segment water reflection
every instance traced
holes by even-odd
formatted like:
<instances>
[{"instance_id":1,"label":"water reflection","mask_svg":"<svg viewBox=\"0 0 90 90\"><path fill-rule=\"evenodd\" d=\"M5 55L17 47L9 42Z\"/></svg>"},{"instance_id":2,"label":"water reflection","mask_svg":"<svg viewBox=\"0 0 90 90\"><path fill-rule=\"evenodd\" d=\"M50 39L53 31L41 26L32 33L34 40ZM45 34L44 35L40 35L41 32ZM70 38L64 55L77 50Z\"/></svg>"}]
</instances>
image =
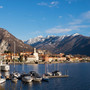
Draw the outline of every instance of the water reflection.
<instances>
[{"instance_id":1,"label":"water reflection","mask_svg":"<svg viewBox=\"0 0 90 90\"><path fill-rule=\"evenodd\" d=\"M17 86L17 83L14 83L10 82L12 83L11 88L12 90L16 90Z\"/></svg>"},{"instance_id":2,"label":"water reflection","mask_svg":"<svg viewBox=\"0 0 90 90\"><path fill-rule=\"evenodd\" d=\"M72 64L74 63L65 64L61 63L63 64L47 64L47 70L48 68L49 72L53 72L54 70L58 70L62 72L63 75L67 69L68 70L68 74L71 76L67 78L51 78L50 77L49 82L42 82L40 83L36 82L28 83L24 83L20 80L18 80L18 82L16 84L11 82L10 80L7 80L5 84L4 82L1 86L0 84L0 89L3 88L2 90L4 90L4 89L7 90L89 90L90 88L90 63L84 64L86 63ZM39 73L39 74L43 74L45 71L45 65L43 64L37 65L39 64L34 64L36 65L18 65L15 66L15 70L19 72L20 73L22 73L23 71L23 66L24 66L24 73L25 71L27 73L31 71L35 71ZM10 73L12 72L13 72L13 65L10 65ZM8 75L9 73L9 72L2 72L3 75ZM78 88L79 86L79 89Z\"/></svg>"},{"instance_id":3,"label":"water reflection","mask_svg":"<svg viewBox=\"0 0 90 90\"><path fill-rule=\"evenodd\" d=\"M38 65L39 64L34 64L33 66L33 70L37 72L39 72Z\"/></svg>"},{"instance_id":4,"label":"water reflection","mask_svg":"<svg viewBox=\"0 0 90 90\"><path fill-rule=\"evenodd\" d=\"M33 85L33 82L29 83L21 82L20 89L18 90L33 90L31 89Z\"/></svg>"}]
</instances>

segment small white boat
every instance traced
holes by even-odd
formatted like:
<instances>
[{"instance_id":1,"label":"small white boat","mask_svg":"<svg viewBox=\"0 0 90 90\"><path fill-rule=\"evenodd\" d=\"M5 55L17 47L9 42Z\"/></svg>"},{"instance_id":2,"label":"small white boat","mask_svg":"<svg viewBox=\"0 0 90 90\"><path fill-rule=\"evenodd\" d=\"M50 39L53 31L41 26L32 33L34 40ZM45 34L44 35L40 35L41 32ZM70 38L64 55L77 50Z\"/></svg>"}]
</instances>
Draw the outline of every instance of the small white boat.
<instances>
[{"instance_id":1,"label":"small white boat","mask_svg":"<svg viewBox=\"0 0 90 90\"><path fill-rule=\"evenodd\" d=\"M38 82L42 81L42 78L40 77L34 77L33 80L34 81Z\"/></svg>"},{"instance_id":2,"label":"small white boat","mask_svg":"<svg viewBox=\"0 0 90 90\"><path fill-rule=\"evenodd\" d=\"M32 82L33 78L30 76L23 76L22 79L22 81L28 83Z\"/></svg>"},{"instance_id":3,"label":"small white boat","mask_svg":"<svg viewBox=\"0 0 90 90\"><path fill-rule=\"evenodd\" d=\"M2 76L0 76L0 84L5 82L7 80Z\"/></svg>"},{"instance_id":4,"label":"small white boat","mask_svg":"<svg viewBox=\"0 0 90 90\"><path fill-rule=\"evenodd\" d=\"M11 74L11 78L14 77L16 77L18 80L21 76L21 74L17 72L12 72Z\"/></svg>"},{"instance_id":5,"label":"small white boat","mask_svg":"<svg viewBox=\"0 0 90 90\"><path fill-rule=\"evenodd\" d=\"M16 77L12 77L11 81L15 83L17 83L18 79Z\"/></svg>"},{"instance_id":6,"label":"small white boat","mask_svg":"<svg viewBox=\"0 0 90 90\"><path fill-rule=\"evenodd\" d=\"M0 72L0 84L5 82L6 80L2 75ZM0 66L0 70L1 72L1 68Z\"/></svg>"},{"instance_id":7,"label":"small white boat","mask_svg":"<svg viewBox=\"0 0 90 90\"><path fill-rule=\"evenodd\" d=\"M43 74L42 79L44 81L48 81L49 79L48 75L47 74Z\"/></svg>"},{"instance_id":8,"label":"small white boat","mask_svg":"<svg viewBox=\"0 0 90 90\"><path fill-rule=\"evenodd\" d=\"M52 76L52 73L50 72L45 73L48 75L46 76Z\"/></svg>"},{"instance_id":9,"label":"small white boat","mask_svg":"<svg viewBox=\"0 0 90 90\"><path fill-rule=\"evenodd\" d=\"M58 71L54 71L53 73L52 71L52 76L61 76L62 74L62 73Z\"/></svg>"},{"instance_id":10,"label":"small white boat","mask_svg":"<svg viewBox=\"0 0 90 90\"><path fill-rule=\"evenodd\" d=\"M29 73L32 78L33 76L33 81L35 81L39 82L43 79L42 78L39 74L34 71L32 71Z\"/></svg>"},{"instance_id":11,"label":"small white boat","mask_svg":"<svg viewBox=\"0 0 90 90\"><path fill-rule=\"evenodd\" d=\"M47 68L46 64L47 65L45 62L45 74L43 74L42 79L42 81L48 81L49 79L48 75L49 76L53 74L51 73L46 71L48 71ZM48 73L48 74L47 75L47 73Z\"/></svg>"}]
</instances>

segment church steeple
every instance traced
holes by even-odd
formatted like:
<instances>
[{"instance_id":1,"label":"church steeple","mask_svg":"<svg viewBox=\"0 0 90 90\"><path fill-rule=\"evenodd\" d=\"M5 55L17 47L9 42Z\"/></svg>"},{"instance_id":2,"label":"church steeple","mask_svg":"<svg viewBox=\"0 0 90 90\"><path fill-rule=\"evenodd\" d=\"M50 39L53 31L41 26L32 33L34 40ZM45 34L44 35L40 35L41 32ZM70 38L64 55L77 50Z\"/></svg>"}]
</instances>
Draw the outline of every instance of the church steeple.
<instances>
[{"instance_id":1,"label":"church steeple","mask_svg":"<svg viewBox=\"0 0 90 90\"><path fill-rule=\"evenodd\" d=\"M34 48L34 53L36 53L36 48Z\"/></svg>"},{"instance_id":2,"label":"church steeple","mask_svg":"<svg viewBox=\"0 0 90 90\"><path fill-rule=\"evenodd\" d=\"M36 61L40 59L39 58L37 51L36 53L36 48L34 48L34 53L32 54L36 57Z\"/></svg>"}]
</instances>

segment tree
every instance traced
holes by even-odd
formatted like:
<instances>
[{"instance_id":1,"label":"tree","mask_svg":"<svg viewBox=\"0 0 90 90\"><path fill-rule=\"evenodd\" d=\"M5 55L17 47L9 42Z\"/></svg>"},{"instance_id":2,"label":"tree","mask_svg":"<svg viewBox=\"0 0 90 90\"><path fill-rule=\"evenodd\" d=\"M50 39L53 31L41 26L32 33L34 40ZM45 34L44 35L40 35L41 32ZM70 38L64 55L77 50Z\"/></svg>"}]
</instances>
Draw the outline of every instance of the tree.
<instances>
[{"instance_id":1,"label":"tree","mask_svg":"<svg viewBox=\"0 0 90 90\"><path fill-rule=\"evenodd\" d=\"M23 55L21 55L20 58L20 62L24 61L23 60Z\"/></svg>"},{"instance_id":2,"label":"tree","mask_svg":"<svg viewBox=\"0 0 90 90\"><path fill-rule=\"evenodd\" d=\"M27 55L25 55L25 59L27 62Z\"/></svg>"},{"instance_id":3,"label":"tree","mask_svg":"<svg viewBox=\"0 0 90 90\"><path fill-rule=\"evenodd\" d=\"M11 51L6 51L5 49L4 53L11 53Z\"/></svg>"}]
</instances>

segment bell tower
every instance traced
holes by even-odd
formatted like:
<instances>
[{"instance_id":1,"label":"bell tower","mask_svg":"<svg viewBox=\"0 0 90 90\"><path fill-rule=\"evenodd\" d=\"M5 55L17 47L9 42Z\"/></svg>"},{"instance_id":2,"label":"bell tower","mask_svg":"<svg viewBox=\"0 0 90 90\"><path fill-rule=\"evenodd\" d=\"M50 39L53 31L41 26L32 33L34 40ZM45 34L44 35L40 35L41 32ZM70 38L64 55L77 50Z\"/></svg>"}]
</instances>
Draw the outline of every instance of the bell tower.
<instances>
[{"instance_id":1,"label":"bell tower","mask_svg":"<svg viewBox=\"0 0 90 90\"><path fill-rule=\"evenodd\" d=\"M36 53L36 48L34 48L34 54L33 54L35 57L37 62L39 59L39 57L37 51Z\"/></svg>"}]
</instances>

